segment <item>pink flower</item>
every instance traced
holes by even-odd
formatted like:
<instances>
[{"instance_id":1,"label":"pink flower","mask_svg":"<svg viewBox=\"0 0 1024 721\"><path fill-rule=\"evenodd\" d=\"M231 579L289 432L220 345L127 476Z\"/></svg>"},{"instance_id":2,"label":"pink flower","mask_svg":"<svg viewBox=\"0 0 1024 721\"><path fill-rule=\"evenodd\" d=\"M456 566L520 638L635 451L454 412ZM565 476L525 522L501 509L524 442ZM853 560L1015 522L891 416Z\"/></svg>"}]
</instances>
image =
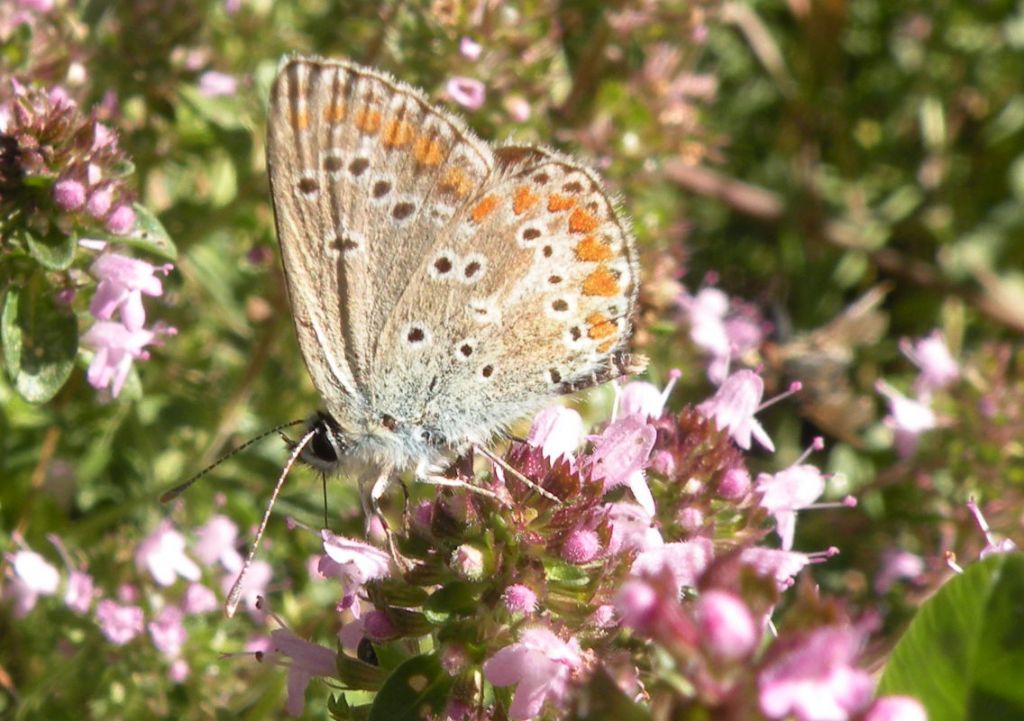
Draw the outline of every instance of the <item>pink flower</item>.
<instances>
[{"instance_id":1,"label":"pink flower","mask_svg":"<svg viewBox=\"0 0 1024 721\"><path fill-rule=\"evenodd\" d=\"M562 558L575 565L581 565L589 562L594 559L600 549L600 541L596 532L585 528L575 528L568 534L562 544L561 551Z\"/></svg>"},{"instance_id":2,"label":"pink flower","mask_svg":"<svg viewBox=\"0 0 1024 721\"><path fill-rule=\"evenodd\" d=\"M89 310L98 320L109 321L118 310L122 322L129 331L140 331L145 323L145 312L142 302L142 294L159 297L163 292L162 283L155 273L160 272L166 275L173 266L169 264L162 266L154 266L147 262L114 253L103 253L92 263L91 272L100 280Z\"/></svg>"},{"instance_id":3,"label":"pink flower","mask_svg":"<svg viewBox=\"0 0 1024 721\"><path fill-rule=\"evenodd\" d=\"M734 661L745 657L753 651L760 637L759 631L749 610L742 600L732 593L719 590L710 590L701 594L697 602L695 617L702 644L716 657L726 661Z\"/></svg>"},{"instance_id":4,"label":"pink flower","mask_svg":"<svg viewBox=\"0 0 1024 721\"><path fill-rule=\"evenodd\" d=\"M449 79L446 88L448 95L456 102L470 110L477 110L484 104L486 95L485 85L478 80L466 77L457 76Z\"/></svg>"},{"instance_id":5,"label":"pink flower","mask_svg":"<svg viewBox=\"0 0 1024 721\"><path fill-rule=\"evenodd\" d=\"M96 593L93 580L89 574L79 570L70 569L64 596L64 604L74 612L84 614L88 612Z\"/></svg>"},{"instance_id":6,"label":"pink flower","mask_svg":"<svg viewBox=\"0 0 1024 721\"><path fill-rule=\"evenodd\" d=\"M695 586L700 576L710 563L713 557L713 545L709 539L700 537L687 541L670 543L646 550L638 554L630 569L631 575L636 576L646 575L655 576L666 570L670 573L675 583L677 595L684 586Z\"/></svg>"},{"instance_id":7,"label":"pink flower","mask_svg":"<svg viewBox=\"0 0 1024 721\"><path fill-rule=\"evenodd\" d=\"M390 575L390 558L388 554L369 544L356 540L334 535L325 529L321 533L326 554L318 563L318 572L326 578L333 578L339 581L342 587L343 597L338 609L351 608L357 619L360 614L358 595L367 582Z\"/></svg>"},{"instance_id":8,"label":"pink flower","mask_svg":"<svg viewBox=\"0 0 1024 721\"><path fill-rule=\"evenodd\" d=\"M475 61L479 58L482 50L482 46L471 38L467 36L463 36L460 41L460 54L468 60Z\"/></svg>"},{"instance_id":9,"label":"pink flower","mask_svg":"<svg viewBox=\"0 0 1024 721\"><path fill-rule=\"evenodd\" d=\"M242 565L242 558L235 546L237 541L238 531L237 525L229 518L221 514L215 514L209 518L207 522L196 531L196 539L192 546L193 552L201 564L208 566L218 562L228 571L238 571Z\"/></svg>"},{"instance_id":10,"label":"pink flower","mask_svg":"<svg viewBox=\"0 0 1024 721\"><path fill-rule=\"evenodd\" d=\"M97 321L81 336L81 342L95 351L87 372L87 379L93 387L100 389L110 386L111 396L117 397L122 389L134 360L147 360L150 354L144 349L155 342L160 334L172 334L176 332L173 328L142 329L134 331L130 330L120 323L109 321Z\"/></svg>"},{"instance_id":11,"label":"pink flower","mask_svg":"<svg viewBox=\"0 0 1024 721\"><path fill-rule=\"evenodd\" d=\"M763 380L751 370L741 370L727 377L713 397L698 406L698 410L707 418L714 418L719 428L728 430L730 435L740 448L747 450L751 447L751 436L769 451L774 451L774 446L770 438L754 417L759 408L764 389Z\"/></svg>"},{"instance_id":12,"label":"pink flower","mask_svg":"<svg viewBox=\"0 0 1024 721\"><path fill-rule=\"evenodd\" d=\"M529 445L541 449L543 455L551 462L563 457L571 459L585 437L585 430L582 418L578 412L556 403L544 409L535 416L527 438Z\"/></svg>"},{"instance_id":13,"label":"pink flower","mask_svg":"<svg viewBox=\"0 0 1024 721\"><path fill-rule=\"evenodd\" d=\"M591 437L594 442L594 449L591 455L593 480L603 483L606 491L621 485L628 485L636 501L652 517L655 512L654 502L643 471L647 464L657 436L656 430L638 415L630 415L616 421L607 427L601 435Z\"/></svg>"},{"instance_id":14,"label":"pink flower","mask_svg":"<svg viewBox=\"0 0 1024 721\"><path fill-rule=\"evenodd\" d=\"M113 234L118 235L126 235L134 229L136 221L136 216L135 212L131 206L126 204L121 204L116 207L108 217L105 224L108 231Z\"/></svg>"},{"instance_id":15,"label":"pink flower","mask_svg":"<svg viewBox=\"0 0 1024 721\"><path fill-rule=\"evenodd\" d=\"M20 550L8 556L8 560L14 570L14 576L9 585L8 592L15 600L14 613L15 617L22 618L34 608L39 596L47 596L55 594L59 585L60 580L59 571L39 554L30 550Z\"/></svg>"},{"instance_id":16,"label":"pink flower","mask_svg":"<svg viewBox=\"0 0 1024 721\"><path fill-rule=\"evenodd\" d=\"M96 617L102 632L110 642L116 645L124 645L133 639L143 631L144 623L143 611L140 607L132 605L121 605L108 599L99 602L96 611Z\"/></svg>"},{"instance_id":17,"label":"pink flower","mask_svg":"<svg viewBox=\"0 0 1024 721\"><path fill-rule=\"evenodd\" d=\"M147 570L157 583L162 586L171 586L179 576L191 581L197 581L200 577L200 568L185 553L186 542L184 536L174 529L171 523L165 520L159 524L155 530L140 543L135 552L136 566L141 570Z\"/></svg>"},{"instance_id":18,"label":"pink flower","mask_svg":"<svg viewBox=\"0 0 1024 721\"><path fill-rule=\"evenodd\" d=\"M678 369L674 369L669 372L669 379L664 389L660 389L651 383L640 381L628 383L622 390L618 399L619 412L624 416L634 415L641 415L645 420L660 418L664 411L665 405L672 390L681 373Z\"/></svg>"},{"instance_id":19,"label":"pink flower","mask_svg":"<svg viewBox=\"0 0 1024 721\"><path fill-rule=\"evenodd\" d=\"M884 418L884 423L894 431L896 449L902 458L912 454L916 448L919 436L926 431L933 429L938 425L937 416L927 403L906 397L886 382L879 379L875 385L877 392L886 397L889 403L890 414Z\"/></svg>"},{"instance_id":20,"label":"pink flower","mask_svg":"<svg viewBox=\"0 0 1024 721\"><path fill-rule=\"evenodd\" d=\"M863 718L863 721L927 721L927 714L920 702L911 697L893 695L877 699Z\"/></svg>"},{"instance_id":21,"label":"pink flower","mask_svg":"<svg viewBox=\"0 0 1024 721\"><path fill-rule=\"evenodd\" d=\"M238 82L234 76L216 71L207 71L202 74L199 79L199 87L200 93L208 97L213 97L231 95L235 94L237 90Z\"/></svg>"},{"instance_id":22,"label":"pink flower","mask_svg":"<svg viewBox=\"0 0 1024 721\"><path fill-rule=\"evenodd\" d=\"M776 523L776 531L782 540L782 550L791 550L793 544L797 511L810 506L821 496L825 489L825 480L818 468L810 464L793 465L775 474L759 474L756 489L763 495L759 504L774 516Z\"/></svg>"},{"instance_id":23,"label":"pink flower","mask_svg":"<svg viewBox=\"0 0 1024 721\"><path fill-rule=\"evenodd\" d=\"M187 679L189 672L189 667L187 662L183 659L177 657L170 665L168 672L168 677L171 682L178 684L182 683Z\"/></svg>"},{"instance_id":24,"label":"pink flower","mask_svg":"<svg viewBox=\"0 0 1024 721\"><path fill-rule=\"evenodd\" d=\"M509 718L515 721L524 721L538 715L547 701L559 707L565 701L572 676L582 669L583 661L578 643L574 638L566 643L545 626L535 626L524 629L517 643L504 647L484 663L483 670L486 679L495 686L517 685L509 711Z\"/></svg>"},{"instance_id":25,"label":"pink flower","mask_svg":"<svg viewBox=\"0 0 1024 721\"><path fill-rule=\"evenodd\" d=\"M750 474L745 468L734 467L728 469L724 474L722 479L717 489L718 495L725 500L738 501L743 499L750 492L751 484Z\"/></svg>"},{"instance_id":26,"label":"pink flower","mask_svg":"<svg viewBox=\"0 0 1024 721\"><path fill-rule=\"evenodd\" d=\"M915 394L923 398L929 397L935 391L944 389L956 381L960 376L960 369L939 331L935 330L931 334L912 343L905 339L900 342L900 350L920 369L920 374L914 385Z\"/></svg>"},{"instance_id":27,"label":"pink flower","mask_svg":"<svg viewBox=\"0 0 1024 721\"><path fill-rule=\"evenodd\" d=\"M200 583L191 583L186 590L183 602L183 609L185 613L192 614L208 613L217 609L219 605L216 596L212 590Z\"/></svg>"},{"instance_id":28,"label":"pink flower","mask_svg":"<svg viewBox=\"0 0 1024 721\"><path fill-rule=\"evenodd\" d=\"M251 616L258 617L263 613L257 608L257 601L258 597L265 595L266 588L272 576L272 568L268 562L256 559L250 566L241 586L241 592L240 596ZM238 575L234 572L229 572L222 577L221 582L222 591L227 597Z\"/></svg>"},{"instance_id":29,"label":"pink flower","mask_svg":"<svg viewBox=\"0 0 1024 721\"><path fill-rule=\"evenodd\" d=\"M625 502L620 502L605 506L600 510L607 515L611 525L611 535L606 552L612 555L631 550L643 551L664 546L664 541L660 532L655 528L652 515L639 505Z\"/></svg>"},{"instance_id":30,"label":"pink flower","mask_svg":"<svg viewBox=\"0 0 1024 721\"><path fill-rule=\"evenodd\" d=\"M337 676L336 663L336 655L333 650L305 640L286 629L277 629L271 633L272 651L269 657L271 661L280 663L288 667L286 712L293 717L301 715L304 709L304 697L307 686L313 677L333 677Z\"/></svg>"},{"instance_id":31,"label":"pink flower","mask_svg":"<svg viewBox=\"0 0 1024 721\"><path fill-rule=\"evenodd\" d=\"M874 685L870 675L851 666L860 648L860 635L852 629L827 627L814 631L798 646L787 651L763 668L758 677L759 699L761 709L770 719L783 719L794 715L798 721L844 721L865 709L870 703Z\"/></svg>"},{"instance_id":32,"label":"pink flower","mask_svg":"<svg viewBox=\"0 0 1024 721\"><path fill-rule=\"evenodd\" d=\"M148 629L154 645L161 653L171 658L177 658L188 635L183 624L184 615L181 609L176 606L169 605L162 608L158 613L155 619L148 624Z\"/></svg>"},{"instance_id":33,"label":"pink flower","mask_svg":"<svg viewBox=\"0 0 1024 721\"><path fill-rule=\"evenodd\" d=\"M514 584L507 587L503 593L502 597L508 610L513 613L533 614L537 607L537 597L535 592L529 587L523 584Z\"/></svg>"},{"instance_id":34,"label":"pink flower","mask_svg":"<svg viewBox=\"0 0 1024 721\"><path fill-rule=\"evenodd\" d=\"M792 578L797 574L813 560L808 554L790 551L759 547L750 547L741 552L740 557L741 562L751 566L760 574L772 576L781 587L788 585Z\"/></svg>"},{"instance_id":35,"label":"pink flower","mask_svg":"<svg viewBox=\"0 0 1024 721\"><path fill-rule=\"evenodd\" d=\"M452 554L450 563L455 570L464 578L468 580L478 580L482 578L484 573L484 556L482 551L474 545L468 544L461 544Z\"/></svg>"},{"instance_id":36,"label":"pink flower","mask_svg":"<svg viewBox=\"0 0 1024 721\"><path fill-rule=\"evenodd\" d=\"M87 199L86 208L91 215L97 218L101 218L107 214L110 209L113 202L113 186L109 184L105 184L93 190Z\"/></svg>"},{"instance_id":37,"label":"pink flower","mask_svg":"<svg viewBox=\"0 0 1024 721\"><path fill-rule=\"evenodd\" d=\"M1009 538L1005 538L1001 541L996 541L985 518L973 497L970 497L967 503L968 509L974 517L976 522L986 538L986 547L980 552L979 557L983 559L992 554L1005 553L1009 553L1015 550L1016 546L1014 542Z\"/></svg>"},{"instance_id":38,"label":"pink flower","mask_svg":"<svg viewBox=\"0 0 1024 721\"><path fill-rule=\"evenodd\" d=\"M874 580L874 588L879 594L886 593L900 578L915 579L925 571L925 561L919 556L908 551L897 549L886 551L883 555L881 568Z\"/></svg>"},{"instance_id":39,"label":"pink flower","mask_svg":"<svg viewBox=\"0 0 1024 721\"><path fill-rule=\"evenodd\" d=\"M86 194L84 185L78 180L71 178L64 178L56 182L53 188L54 198L57 205L64 211L72 212L81 208L85 202Z\"/></svg>"}]
</instances>

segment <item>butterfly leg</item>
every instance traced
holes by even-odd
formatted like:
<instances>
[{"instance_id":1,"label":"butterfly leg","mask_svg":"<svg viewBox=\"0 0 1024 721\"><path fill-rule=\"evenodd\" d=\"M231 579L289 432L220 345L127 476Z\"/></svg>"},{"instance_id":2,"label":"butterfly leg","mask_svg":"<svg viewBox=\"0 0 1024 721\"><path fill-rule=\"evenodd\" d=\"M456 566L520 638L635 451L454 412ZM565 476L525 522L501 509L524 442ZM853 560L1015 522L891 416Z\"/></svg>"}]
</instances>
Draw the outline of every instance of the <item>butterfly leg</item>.
<instances>
[{"instance_id":1,"label":"butterfly leg","mask_svg":"<svg viewBox=\"0 0 1024 721\"><path fill-rule=\"evenodd\" d=\"M453 488L460 488L487 497L500 503L504 502L497 493L464 480L460 477L449 477L440 469L422 461L417 467L415 475L417 481L425 484Z\"/></svg>"},{"instance_id":2,"label":"butterfly leg","mask_svg":"<svg viewBox=\"0 0 1024 721\"><path fill-rule=\"evenodd\" d=\"M392 468L385 468L376 479L370 489L369 493L361 493L363 503L367 537L369 537L370 527L373 518L376 517L380 522L384 531L390 553L394 561L403 571L408 569L408 562L402 557L397 548L392 531L380 506L380 500L392 482Z\"/></svg>"}]
</instances>

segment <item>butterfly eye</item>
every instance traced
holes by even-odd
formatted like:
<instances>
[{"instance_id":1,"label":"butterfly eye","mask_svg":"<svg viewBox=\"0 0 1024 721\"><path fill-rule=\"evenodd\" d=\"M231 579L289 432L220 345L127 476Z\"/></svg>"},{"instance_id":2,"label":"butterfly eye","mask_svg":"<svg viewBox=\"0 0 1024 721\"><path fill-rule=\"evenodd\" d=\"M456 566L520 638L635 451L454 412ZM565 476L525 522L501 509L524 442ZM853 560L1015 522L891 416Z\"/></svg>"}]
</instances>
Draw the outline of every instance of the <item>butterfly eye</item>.
<instances>
[{"instance_id":1,"label":"butterfly eye","mask_svg":"<svg viewBox=\"0 0 1024 721\"><path fill-rule=\"evenodd\" d=\"M329 435L332 432L326 423L321 423L318 427L315 434L311 440L310 445L311 450L316 459L328 464L332 464L338 462L338 455Z\"/></svg>"}]
</instances>

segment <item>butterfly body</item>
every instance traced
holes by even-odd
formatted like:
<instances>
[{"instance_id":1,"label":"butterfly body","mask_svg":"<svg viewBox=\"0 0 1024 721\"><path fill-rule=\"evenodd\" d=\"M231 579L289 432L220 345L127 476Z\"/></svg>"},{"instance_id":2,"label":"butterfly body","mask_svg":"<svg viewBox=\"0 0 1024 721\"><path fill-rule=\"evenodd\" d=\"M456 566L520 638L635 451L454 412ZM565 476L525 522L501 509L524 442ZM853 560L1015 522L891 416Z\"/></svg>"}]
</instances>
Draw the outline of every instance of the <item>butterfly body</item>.
<instances>
[{"instance_id":1,"label":"butterfly body","mask_svg":"<svg viewBox=\"0 0 1024 721\"><path fill-rule=\"evenodd\" d=\"M311 439L301 458L324 471L353 465L385 475L415 466L419 478L433 473L451 457L483 444L556 397L636 370L640 363L626 352L639 280L632 236L593 172L553 150L513 145L492 147L477 138L457 117L434 106L421 92L376 71L343 61L292 56L283 62L271 94L267 155L277 227L297 336L307 368L325 405L310 421Z\"/></svg>"}]
</instances>

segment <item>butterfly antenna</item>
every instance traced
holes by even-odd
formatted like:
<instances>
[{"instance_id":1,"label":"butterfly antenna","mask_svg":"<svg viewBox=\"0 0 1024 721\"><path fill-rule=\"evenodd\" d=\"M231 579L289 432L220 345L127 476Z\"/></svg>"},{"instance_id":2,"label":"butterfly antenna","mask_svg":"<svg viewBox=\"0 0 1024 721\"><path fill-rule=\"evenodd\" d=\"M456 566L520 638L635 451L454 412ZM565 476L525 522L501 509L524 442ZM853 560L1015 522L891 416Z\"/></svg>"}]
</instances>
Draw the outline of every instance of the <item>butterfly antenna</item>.
<instances>
[{"instance_id":1,"label":"butterfly antenna","mask_svg":"<svg viewBox=\"0 0 1024 721\"><path fill-rule=\"evenodd\" d=\"M293 448L289 457L279 476L257 531L256 536L249 553L239 574L230 590L225 606L225 613L228 618L233 617L239 603L243 589L243 582L257 551L274 505L283 486L284 481L303 450L316 434L317 429L313 428L300 438Z\"/></svg>"},{"instance_id":2,"label":"butterfly antenna","mask_svg":"<svg viewBox=\"0 0 1024 721\"><path fill-rule=\"evenodd\" d=\"M221 464L250 446L272 434L277 433L286 428L305 423L307 420L295 420L277 426L254 437L234 448L184 482L170 489L162 494L159 499L161 503L166 503L177 498L201 478Z\"/></svg>"}]
</instances>

